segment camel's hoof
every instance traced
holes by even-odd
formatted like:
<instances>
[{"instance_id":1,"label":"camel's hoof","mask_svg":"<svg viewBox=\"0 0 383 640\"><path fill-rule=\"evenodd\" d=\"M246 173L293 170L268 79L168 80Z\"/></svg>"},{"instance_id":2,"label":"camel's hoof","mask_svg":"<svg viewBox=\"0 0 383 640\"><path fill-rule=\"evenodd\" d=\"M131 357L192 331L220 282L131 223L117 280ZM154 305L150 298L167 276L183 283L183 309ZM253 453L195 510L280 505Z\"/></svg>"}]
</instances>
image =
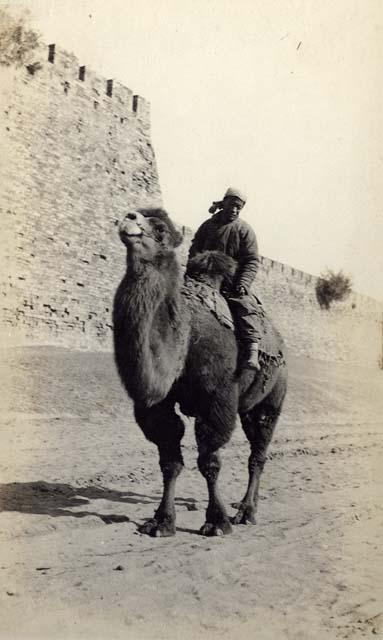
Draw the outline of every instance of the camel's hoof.
<instances>
[{"instance_id":1,"label":"camel's hoof","mask_svg":"<svg viewBox=\"0 0 383 640\"><path fill-rule=\"evenodd\" d=\"M143 534L149 535L153 537L169 537L175 535L175 526L168 523L159 523L156 519L151 519L146 522L138 528L139 532Z\"/></svg>"},{"instance_id":2,"label":"camel's hoof","mask_svg":"<svg viewBox=\"0 0 383 640\"><path fill-rule=\"evenodd\" d=\"M239 503L235 508L239 508L237 514L230 519L232 524L236 525L240 524L249 525L256 525L256 519L254 509L254 507L244 506Z\"/></svg>"},{"instance_id":3,"label":"camel's hoof","mask_svg":"<svg viewBox=\"0 0 383 640\"><path fill-rule=\"evenodd\" d=\"M231 525L229 521L220 523L220 525L216 525L211 523L206 523L202 526L200 530L200 534L204 536L218 536L227 535L231 533L232 529Z\"/></svg>"}]
</instances>

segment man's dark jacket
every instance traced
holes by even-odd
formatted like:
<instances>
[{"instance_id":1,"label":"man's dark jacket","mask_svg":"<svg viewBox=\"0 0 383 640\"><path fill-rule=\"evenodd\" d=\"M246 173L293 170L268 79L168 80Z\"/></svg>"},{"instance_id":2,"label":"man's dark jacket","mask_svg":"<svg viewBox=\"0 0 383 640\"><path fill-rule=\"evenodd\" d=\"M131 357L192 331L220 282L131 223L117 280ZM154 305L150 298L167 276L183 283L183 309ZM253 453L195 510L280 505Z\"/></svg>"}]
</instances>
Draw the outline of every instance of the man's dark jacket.
<instances>
[{"instance_id":1,"label":"man's dark jacket","mask_svg":"<svg viewBox=\"0 0 383 640\"><path fill-rule=\"evenodd\" d=\"M218 212L200 226L195 235L192 242L189 253L189 259L197 254L206 250L218 250L235 259L238 265L234 283L235 287L243 286L248 293L257 271L258 265L258 249L256 237L254 232L250 226L240 218L226 224Z\"/></svg>"}]
</instances>

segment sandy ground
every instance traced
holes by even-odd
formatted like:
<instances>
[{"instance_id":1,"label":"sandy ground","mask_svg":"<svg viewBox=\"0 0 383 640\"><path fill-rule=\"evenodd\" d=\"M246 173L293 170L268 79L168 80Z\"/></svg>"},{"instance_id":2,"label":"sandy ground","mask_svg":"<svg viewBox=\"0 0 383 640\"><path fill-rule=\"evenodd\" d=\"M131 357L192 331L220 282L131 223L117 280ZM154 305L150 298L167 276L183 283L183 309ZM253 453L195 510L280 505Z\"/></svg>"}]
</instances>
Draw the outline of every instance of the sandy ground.
<instances>
[{"instance_id":1,"label":"sandy ground","mask_svg":"<svg viewBox=\"0 0 383 640\"><path fill-rule=\"evenodd\" d=\"M244 638L269 639L348 638L383 637L382 458L383 371L349 370L344 366L291 358L290 388L283 415L280 420L263 477L257 526L236 526L232 535L213 539L198 535L206 505L206 487L196 467L196 453L191 420L184 441L185 472L179 477L177 492L177 536L161 540L138 534L137 526L152 515L160 497L161 481L155 448L145 440L132 418L131 407L119 383L110 354L73 352L53 347L8 348L1 353L0 512L0 638L131 639ZM239 426L224 452L220 487L228 505L241 497L246 483L248 446Z\"/></svg>"}]
</instances>

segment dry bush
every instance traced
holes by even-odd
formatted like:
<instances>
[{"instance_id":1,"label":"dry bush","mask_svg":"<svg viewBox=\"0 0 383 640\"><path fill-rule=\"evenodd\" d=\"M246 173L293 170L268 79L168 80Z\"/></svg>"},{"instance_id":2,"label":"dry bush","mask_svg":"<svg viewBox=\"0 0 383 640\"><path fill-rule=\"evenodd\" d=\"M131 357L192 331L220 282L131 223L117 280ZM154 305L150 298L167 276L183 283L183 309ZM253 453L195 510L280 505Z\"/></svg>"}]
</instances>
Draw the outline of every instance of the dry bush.
<instances>
[{"instance_id":1,"label":"dry bush","mask_svg":"<svg viewBox=\"0 0 383 640\"><path fill-rule=\"evenodd\" d=\"M14 65L18 67L25 63L30 52L38 47L40 38L39 34L27 26L28 14L16 16L5 9L0 9L0 65L5 66L9 66Z\"/></svg>"},{"instance_id":2,"label":"dry bush","mask_svg":"<svg viewBox=\"0 0 383 640\"><path fill-rule=\"evenodd\" d=\"M321 275L316 284L316 296L320 307L328 310L333 302L344 300L349 296L352 290L351 279L341 271L336 273L328 269L324 274Z\"/></svg>"}]
</instances>

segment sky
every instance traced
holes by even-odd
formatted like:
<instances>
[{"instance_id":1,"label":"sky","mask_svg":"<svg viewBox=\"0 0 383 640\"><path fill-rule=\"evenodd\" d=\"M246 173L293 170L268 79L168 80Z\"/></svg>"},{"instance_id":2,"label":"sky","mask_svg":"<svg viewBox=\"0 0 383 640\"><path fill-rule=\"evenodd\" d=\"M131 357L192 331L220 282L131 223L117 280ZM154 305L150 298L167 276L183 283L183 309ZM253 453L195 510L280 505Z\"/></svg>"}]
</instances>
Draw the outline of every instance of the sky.
<instances>
[{"instance_id":1,"label":"sky","mask_svg":"<svg viewBox=\"0 0 383 640\"><path fill-rule=\"evenodd\" d=\"M199 0L0 0L0 6L7 5L17 11L29 8L33 26L40 31L44 40L74 52L81 62L108 78L115 78L150 101L153 142L165 207L176 221L196 229L207 216L211 202L221 198L229 185L246 191L248 199L241 215L255 229L261 254L318 276L327 268L350 275L355 291L383 300L383 0Z\"/></svg>"}]
</instances>

